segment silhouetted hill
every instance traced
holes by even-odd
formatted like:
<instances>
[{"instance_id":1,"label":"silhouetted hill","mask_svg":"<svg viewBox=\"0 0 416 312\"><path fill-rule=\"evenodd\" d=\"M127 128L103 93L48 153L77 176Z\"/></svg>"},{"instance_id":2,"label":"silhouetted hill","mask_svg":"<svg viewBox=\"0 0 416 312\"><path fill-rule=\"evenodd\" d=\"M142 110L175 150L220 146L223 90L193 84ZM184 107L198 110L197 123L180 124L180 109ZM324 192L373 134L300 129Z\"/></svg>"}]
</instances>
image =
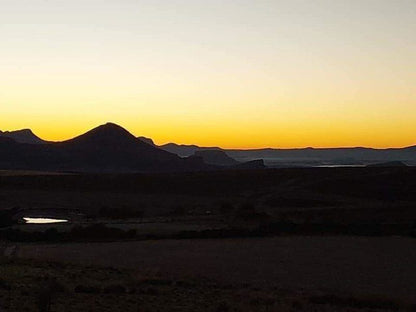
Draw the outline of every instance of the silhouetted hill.
<instances>
[{"instance_id":1,"label":"silhouetted hill","mask_svg":"<svg viewBox=\"0 0 416 312\"><path fill-rule=\"evenodd\" d=\"M93 129L84 134L70 140L41 145L21 144L9 139L0 141L0 169L8 169L47 170L98 172L137 172L205 170L209 167L201 162L190 161L143 142L118 125L109 123Z\"/></svg>"},{"instance_id":2,"label":"silhouetted hill","mask_svg":"<svg viewBox=\"0 0 416 312\"><path fill-rule=\"evenodd\" d=\"M195 151L194 155L197 156L202 157L205 163L210 164L221 166L231 166L239 164L239 162L232 158L227 155L224 151L220 150L197 150L199 151Z\"/></svg>"},{"instance_id":3,"label":"silhouetted hill","mask_svg":"<svg viewBox=\"0 0 416 312\"><path fill-rule=\"evenodd\" d=\"M139 136L138 139L148 144L155 146L154 141L150 138L145 137L141 136Z\"/></svg>"},{"instance_id":4,"label":"silhouetted hill","mask_svg":"<svg viewBox=\"0 0 416 312\"><path fill-rule=\"evenodd\" d=\"M95 128L81 135L69 140L65 141L66 144L73 143L80 144L110 144L119 143L123 144L127 142L130 143L136 141L136 138L125 129L118 125L113 123L106 123Z\"/></svg>"},{"instance_id":5,"label":"silhouetted hill","mask_svg":"<svg viewBox=\"0 0 416 312\"><path fill-rule=\"evenodd\" d=\"M42 144L47 143L47 142L41 139L32 132L32 130L28 129L21 129L23 130L10 131L6 131L4 132L0 131L0 137L6 137L14 139L15 141L19 143L36 144Z\"/></svg>"},{"instance_id":6,"label":"silhouetted hill","mask_svg":"<svg viewBox=\"0 0 416 312\"><path fill-rule=\"evenodd\" d=\"M217 147L200 147L196 145L179 145L175 143L169 143L164 145L158 146L162 149L178 155L182 157L187 157L193 155L196 151L205 150L222 150L221 148Z\"/></svg>"}]
</instances>

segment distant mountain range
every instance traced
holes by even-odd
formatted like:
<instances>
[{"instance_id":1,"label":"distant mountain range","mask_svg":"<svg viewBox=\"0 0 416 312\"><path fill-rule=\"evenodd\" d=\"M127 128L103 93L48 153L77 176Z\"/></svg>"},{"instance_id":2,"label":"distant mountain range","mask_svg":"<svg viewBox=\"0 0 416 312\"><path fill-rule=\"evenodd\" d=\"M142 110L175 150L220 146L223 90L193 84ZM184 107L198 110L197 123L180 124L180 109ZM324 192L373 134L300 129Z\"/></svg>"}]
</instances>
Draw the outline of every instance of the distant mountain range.
<instances>
[{"instance_id":1,"label":"distant mountain range","mask_svg":"<svg viewBox=\"0 0 416 312\"><path fill-rule=\"evenodd\" d=\"M258 149L222 149L218 147L201 147L194 145L180 145L173 143L169 143L159 147L182 157L186 157L202 151L212 150L223 151L230 157L240 162L245 162L263 158L265 164L269 167L330 166L362 166L384 162L400 161L408 165L416 165L416 146L412 146L404 148L398 148L378 149L361 147L347 148L315 148L281 149L268 148Z\"/></svg>"},{"instance_id":2,"label":"distant mountain range","mask_svg":"<svg viewBox=\"0 0 416 312\"><path fill-rule=\"evenodd\" d=\"M0 169L48 170L59 171L108 172L147 172L170 171L216 170L225 168L246 169L270 167L340 166L363 166L381 163L392 164L400 162L404 165L416 165L416 146L404 148L376 149L359 147L355 148L327 148L275 149L271 148L246 150L232 149L222 149L218 147L202 147L195 145L180 145L171 143L159 146L155 145L152 139L144 137L136 137L118 125L111 123L107 123L73 139L61 142L50 142L42 140L29 129L0 132Z\"/></svg>"}]
</instances>

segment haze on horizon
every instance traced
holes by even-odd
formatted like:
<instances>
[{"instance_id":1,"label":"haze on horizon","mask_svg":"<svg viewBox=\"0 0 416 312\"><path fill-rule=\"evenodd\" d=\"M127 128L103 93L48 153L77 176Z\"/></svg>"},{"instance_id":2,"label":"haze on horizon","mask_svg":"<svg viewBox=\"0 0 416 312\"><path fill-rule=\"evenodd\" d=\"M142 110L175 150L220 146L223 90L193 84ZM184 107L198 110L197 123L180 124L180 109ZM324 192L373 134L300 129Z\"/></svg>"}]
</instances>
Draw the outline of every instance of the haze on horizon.
<instances>
[{"instance_id":1,"label":"haze on horizon","mask_svg":"<svg viewBox=\"0 0 416 312\"><path fill-rule=\"evenodd\" d=\"M0 130L31 128L44 140L65 140L108 121L116 122L135 134L153 138L157 144L171 142L233 148L274 147L326 147L349 146L394 147L415 145L416 139L416 2L411 0L291 1L204 1L200 0L186 1L81 0L63 1L29 0L1 0L0 8Z\"/></svg>"}]
</instances>

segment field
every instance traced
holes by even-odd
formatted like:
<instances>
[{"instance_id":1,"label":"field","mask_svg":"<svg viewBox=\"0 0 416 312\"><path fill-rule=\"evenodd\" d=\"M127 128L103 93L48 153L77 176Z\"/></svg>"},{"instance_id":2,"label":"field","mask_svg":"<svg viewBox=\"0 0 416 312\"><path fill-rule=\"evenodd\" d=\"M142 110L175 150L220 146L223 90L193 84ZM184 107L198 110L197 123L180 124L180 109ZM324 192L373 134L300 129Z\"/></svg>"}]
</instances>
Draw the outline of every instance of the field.
<instances>
[{"instance_id":1,"label":"field","mask_svg":"<svg viewBox=\"0 0 416 312\"><path fill-rule=\"evenodd\" d=\"M178 278L197 276L214 280L227 284L249 284L255 286L267 286L328 291L355 294L379 295L406 300L411 300L416 292L416 266L416 255L415 240L402 238L316 237L282 237L272 238L197 240L169 240L134 242L126 242L52 245L20 245L18 252L18 257L41 260L116 267L156 272L166 276Z\"/></svg>"},{"instance_id":2,"label":"field","mask_svg":"<svg viewBox=\"0 0 416 312\"><path fill-rule=\"evenodd\" d=\"M229 171L171 174L99 175L24 173L14 172L0 173L0 211L4 220L17 221L0 229L0 255L3 255L0 279L1 305L5 311L16 311L15 305L23 301L22 311L41 311L37 305L44 291L51 300L51 311L364 311L413 311L416 303L416 244L416 170L412 168L329 168ZM23 216L67 218L69 223L49 225L24 224L19 221ZM60 290L56 293L49 288L57 282ZM13 218L6 218L12 210Z\"/></svg>"},{"instance_id":3,"label":"field","mask_svg":"<svg viewBox=\"0 0 416 312\"><path fill-rule=\"evenodd\" d=\"M225 285L213 281L197 279L167 279L151 272L136 271L111 268L102 268L29 261L3 262L0 268L1 275L0 286L0 308L4 311L125 311L207 311L311 311L411 311L413 306L381 297L367 296L357 297L333 295L321 292L309 292L302 290L289 290L276 287L251 287L247 285L229 284Z\"/></svg>"},{"instance_id":4,"label":"field","mask_svg":"<svg viewBox=\"0 0 416 312\"><path fill-rule=\"evenodd\" d=\"M394 238L308 237L274 238L226 240L165 240L159 241L67 244L61 245L19 244L13 258L3 262L1 269L1 304L10 312L24 299L24 311L35 311L39 296L51 296L53 311L71 311L75 308L80 311L191 311L197 309L203 311L413 311L416 271L414 264L416 260L416 252L414 239ZM6 291L9 284L12 290Z\"/></svg>"}]
</instances>

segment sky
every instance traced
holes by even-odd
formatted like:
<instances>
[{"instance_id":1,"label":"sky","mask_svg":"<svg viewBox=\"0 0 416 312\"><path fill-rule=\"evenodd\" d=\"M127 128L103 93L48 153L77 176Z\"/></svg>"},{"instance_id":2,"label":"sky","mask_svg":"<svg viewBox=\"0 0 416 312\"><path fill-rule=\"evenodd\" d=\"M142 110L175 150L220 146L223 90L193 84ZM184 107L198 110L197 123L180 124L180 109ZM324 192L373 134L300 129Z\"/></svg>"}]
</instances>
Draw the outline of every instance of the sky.
<instances>
[{"instance_id":1,"label":"sky","mask_svg":"<svg viewBox=\"0 0 416 312\"><path fill-rule=\"evenodd\" d=\"M107 121L120 124L134 134L152 137L157 144L172 142L230 148L289 147L336 147L345 146L398 147L416 144L416 0L289 0L285 1L209 0L0 0L0 130L29 128L46 140L66 140Z\"/></svg>"}]
</instances>

